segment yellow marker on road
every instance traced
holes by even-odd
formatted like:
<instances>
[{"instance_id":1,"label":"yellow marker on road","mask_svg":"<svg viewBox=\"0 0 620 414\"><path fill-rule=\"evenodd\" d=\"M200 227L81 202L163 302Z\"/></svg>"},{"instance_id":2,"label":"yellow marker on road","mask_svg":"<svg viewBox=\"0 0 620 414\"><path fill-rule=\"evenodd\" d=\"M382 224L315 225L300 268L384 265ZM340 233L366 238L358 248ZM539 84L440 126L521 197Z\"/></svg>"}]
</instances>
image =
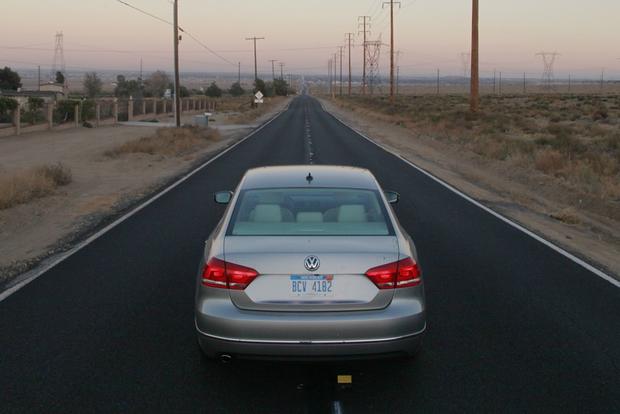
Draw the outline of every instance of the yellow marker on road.
<instances>
[{"instance_id":1,"label":"yellow marker on road","mask_svg":"<svg viewBox=\"0 0 620 414\"><path fill-rule=\"evenodd\" d=\"M340 384L352 384L352 375L338 375L337 378L337 383Z\"/></svg>"}]
</instances>

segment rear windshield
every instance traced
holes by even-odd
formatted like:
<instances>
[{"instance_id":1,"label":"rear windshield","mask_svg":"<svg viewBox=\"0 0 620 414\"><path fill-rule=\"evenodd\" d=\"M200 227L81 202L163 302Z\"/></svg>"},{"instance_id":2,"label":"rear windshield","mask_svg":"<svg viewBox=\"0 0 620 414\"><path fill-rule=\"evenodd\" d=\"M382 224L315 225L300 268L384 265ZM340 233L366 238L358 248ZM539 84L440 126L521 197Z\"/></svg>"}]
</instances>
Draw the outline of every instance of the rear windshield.
<instances>
[{"instance_id":1,"label":"rear windshield","mask_svg":"<svg viewBox=\"0 0 620 414\"><path fill-rule=\"evenodd\" d=\"M305 236L309 235L334 236L361 235L368 236L384 236L394 234L378 191L359 189L287 188L285 189L262 189L242 191L236 204L228 230L228 235L239 236Z\"/></svg>"}]
</instances>

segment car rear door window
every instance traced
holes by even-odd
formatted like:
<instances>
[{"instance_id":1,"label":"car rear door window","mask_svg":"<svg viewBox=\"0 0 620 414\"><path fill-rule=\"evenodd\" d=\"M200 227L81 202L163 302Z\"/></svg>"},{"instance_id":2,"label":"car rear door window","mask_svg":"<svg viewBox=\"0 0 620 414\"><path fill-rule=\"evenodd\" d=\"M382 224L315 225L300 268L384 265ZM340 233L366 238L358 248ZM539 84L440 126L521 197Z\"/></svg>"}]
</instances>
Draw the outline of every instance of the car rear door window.
<instances>
[{"instance_id":1,"label":"car rear door window","mask_svg":"<svg viewBox=\"0 0 620 414\"><path fill-rule=\"evenodd\" d=\"M349 235L380 236L393 235L393 230L383 202L378 191L362 189L306 188L285 188L283 189L266 189L246 190L241 192L236 204L228 230L228 235L241 236L291 236L300 235L345 236Z\"/></svg>"}]
</instances>

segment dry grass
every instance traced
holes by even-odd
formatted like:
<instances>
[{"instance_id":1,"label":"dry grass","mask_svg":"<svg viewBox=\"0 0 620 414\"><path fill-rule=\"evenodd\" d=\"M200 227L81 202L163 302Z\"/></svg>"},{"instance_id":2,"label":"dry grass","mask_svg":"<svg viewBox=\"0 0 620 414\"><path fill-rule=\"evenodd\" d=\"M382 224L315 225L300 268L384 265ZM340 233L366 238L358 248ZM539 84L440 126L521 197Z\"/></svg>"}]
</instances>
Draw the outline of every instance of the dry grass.
<instances>
[{"instance_id":1,"label":"dry grass","mask_svg":"<svg viewBox=\"0 0 620 414\"><path fill-rule=\"evenodd\" d=\"M565 167L566 163L566 158L563 154L556 150L552 149L544 148L536 153L534 162L537 169L547 174L553 174L561 170Z\"/></svg>"},{"instance_id":2,"label":"dry grass","mask_svg":"<svg viewBox=\"0 0 620 414\"><path fill-rule=\"evenodd\" d=\"M179 157L187 155L204 148L211 142L221 139L218 130L190 126L192 127L174 128L161 128L152 136L143 138L125 143L105 152L105 155L111 158L116 158L125 154L140 154L158 155Z\"/></svg>"},{"instance_id":3,"label":"dry grass","mask_svg":"<svg viewBox=\"0 0 620 414\"><path fill-rule=\"evenodd\" d=\"M520 166L536 170L562 181L566 185L580 192L601 198L608 197L620 202L620 102L620 96L572 95L546 95L483 96L479 114L469 113L467 97L463 95L423 96L399 96L393 104L385 97L355 96L341 99L338 104L349 109L362 108L376 114L380 118L466 148L485 158L496 160L517 162Z\"/></svg>"},{"instance_id":4,"label":"dry grass","mask_svg":"<svg viewBox=\"0 0 620 414\"><path fill-rule=\"evenodd\" d=\"M273 97L269 98L265 98L264 103L256 107L252 108L249 101L246 100L244 104L239 108L239 113L234 115L230 118L232 122L239 124L249 124L256 121L260 117L267 113L276 105L281 102L287 98L281 97Z\"/></svg>"},{"instance_id":5,"label":"dry grass","mask_svg":"<svg viewBox=\"0 0 620 414\"><path fill-rule=\"evenodd\" d=\"M549 215L554 219L563 222L563 223L575 225L581 223L581 221L573 208L569 207L557 212Z\"/></svg>"},{"instance_id":6,"label":"dry grass","mask_svg":"<svg viewBox=\"0 0 620 414\"><path fill-rule=\"evenodd\" d=\"M32 200L50 195L60 186L68 185L72 180L71 170L67 167L59 163L55 165L41 166L17 173L0 175L0 209L7 209L14 206L27 203Z\"/></svg>"}]
</instances>

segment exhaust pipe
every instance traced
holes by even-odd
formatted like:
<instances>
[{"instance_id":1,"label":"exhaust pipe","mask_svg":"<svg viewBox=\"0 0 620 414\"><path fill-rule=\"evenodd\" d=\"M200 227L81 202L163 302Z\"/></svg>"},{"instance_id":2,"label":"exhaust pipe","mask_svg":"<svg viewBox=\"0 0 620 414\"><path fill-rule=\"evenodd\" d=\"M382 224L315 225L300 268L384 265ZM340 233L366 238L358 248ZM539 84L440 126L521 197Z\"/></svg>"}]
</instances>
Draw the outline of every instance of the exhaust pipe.
<instances>
[{"instance_id":1,"label":"exhaust pipe","mask_svg":"<svg viewBox=\"0 0 620 414\"><path fill-rule=\"evenodd\" d=\"M232 356L228 354L221 354L220 357L220 361L223 363L228 363L232 361Z\"/></svg>"}]
</instances>

